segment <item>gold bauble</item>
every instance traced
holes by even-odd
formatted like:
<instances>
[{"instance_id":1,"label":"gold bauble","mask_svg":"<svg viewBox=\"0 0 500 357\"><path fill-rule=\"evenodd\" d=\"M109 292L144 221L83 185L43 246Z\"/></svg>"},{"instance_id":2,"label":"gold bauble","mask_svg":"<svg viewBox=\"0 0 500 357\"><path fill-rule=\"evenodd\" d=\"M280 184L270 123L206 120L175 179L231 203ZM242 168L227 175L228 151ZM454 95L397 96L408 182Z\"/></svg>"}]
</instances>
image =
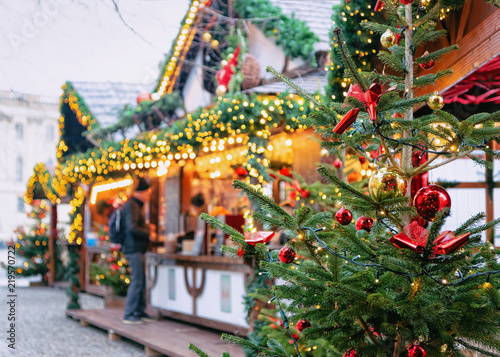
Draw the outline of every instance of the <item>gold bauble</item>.
<instances>
[{"instance_id":1,"label":"gold bauble","mask_svg":"<svg viewBox=\"0 0 500 357\"><path fill-rule=\"evenodd\" d=\"M208 42L206 43L210 42L212 37L210 33L208 32L204 32L206 33L203 33L202 37L203 41Z\"/></svg>"},{"instance_id":2,"label":"gold bauble","mask_svg":"<svg viewBox=\"0 0 500 357\"><path fill-rule=\"evenodd\" d=\"M368 188L372 198L378 201L391 198L402 197L406 194L407 186L407 182L399 172L394 168L390 167L386 167L376 171L370 179Z\"/></svg>"},{"instance_id":3,"label":"gold bauble","mask_svg":"<svg viewBox=\"0 0 500 357\"><path fill-rule=\"evenodd\" d=\"M226 87L223 85L219 85L216 89L216 95L220 97L221 96L225 95L227 91Z\"/></svg>"},{"instance_id":4,"label":"gold bauble","mask_svg":"<svg viewBox=\"0 0 500 357\"><path fill-rule=\"evenodd\" d=\"M383 46L387 48L391 47L392 46L396 43L396 35L388 28L385 33L381 35L380 41L382 45Z\"/></svg>"},{"instance_id":5,"label":"gold bauble","mask_svg":"<svg viewBox=\"0 0 500 357\"><path fill-rule=\"evenodd\" d=\"M219 46L219 41L215 39L211 41L211 47L215 49L216 48Z\"/></svg>"},{"instance_id":6,"label":"gold bauble","mask_svg":"<svg viewBox=\"0 0 500 357\"><path fill-rule=\"evenodd\" d=\"M458 146L458 142L457 137L454 132L452 128L449 124L440 122L431 124L432 128L436 131L441 133L429 133L428 136L429 142L431 147L437 151L441 151L445 149L451 151L457 150Z\"/></svg>"},{"instance_id":7,"label":"gold bauble","mask_svg":"<svg viewBox=\"0 0 500 357\"><path fill-rule=\"evenodd\" d=\"M443 97L437 92L434 93L434 94L430 96L427 102L428 106L433 110L438 110L444 107L444 103L445 105Z\"/></svg>"}]
</instances>

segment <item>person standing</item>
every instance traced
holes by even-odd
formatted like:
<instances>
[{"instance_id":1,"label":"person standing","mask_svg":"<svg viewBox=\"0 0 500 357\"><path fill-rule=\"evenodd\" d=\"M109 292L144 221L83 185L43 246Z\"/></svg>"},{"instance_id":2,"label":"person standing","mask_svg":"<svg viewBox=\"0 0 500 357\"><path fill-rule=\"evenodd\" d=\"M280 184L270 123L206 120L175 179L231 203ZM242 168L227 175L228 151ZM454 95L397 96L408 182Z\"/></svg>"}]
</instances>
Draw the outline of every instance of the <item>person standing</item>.
<instances>
[{"instance_id":1,"label":"person standing","mask_svg":"<svg viewBox=\"0 0 500 357\"><path fill-rule=\"evenodd\" d=\"M147 225L144 213L144 204L150 200L151 194L151 190L149 185L144 178L139 177L138 183L131 197L124 205L122 209L122 221L124 225L125 237L121 249L127 260L130 268L131 277L126 297L126 302L124 312L123 323L128 324L141 324L145 321L153 321L145 312L145 255L151 238L155 237L154 225Z\"/></svg>"}]
</instances>

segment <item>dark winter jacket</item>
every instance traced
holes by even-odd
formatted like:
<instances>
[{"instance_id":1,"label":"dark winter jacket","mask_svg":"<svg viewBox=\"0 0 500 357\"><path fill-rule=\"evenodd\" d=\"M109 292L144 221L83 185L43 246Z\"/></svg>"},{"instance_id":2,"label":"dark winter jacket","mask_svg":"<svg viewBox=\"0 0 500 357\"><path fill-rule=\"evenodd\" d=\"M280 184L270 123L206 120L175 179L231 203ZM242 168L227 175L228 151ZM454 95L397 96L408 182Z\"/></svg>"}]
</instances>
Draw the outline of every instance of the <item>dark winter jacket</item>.
<instances>
[{"instance_id":1,"label":"dark winter jacket","mask_svg":"<svg viewBox=\"0 0 500 357\"><path fill-rule=\"evenodd\" d=\"M145 217L142 210L144 203L136 198L132 196L124 205L122 209L122 221L124 225L125 235L124 243L122 244L121 251L125 254L138 253L144 253L147 251L149 242L149 228L145 221Z\"/></svg>"}]
</instances>

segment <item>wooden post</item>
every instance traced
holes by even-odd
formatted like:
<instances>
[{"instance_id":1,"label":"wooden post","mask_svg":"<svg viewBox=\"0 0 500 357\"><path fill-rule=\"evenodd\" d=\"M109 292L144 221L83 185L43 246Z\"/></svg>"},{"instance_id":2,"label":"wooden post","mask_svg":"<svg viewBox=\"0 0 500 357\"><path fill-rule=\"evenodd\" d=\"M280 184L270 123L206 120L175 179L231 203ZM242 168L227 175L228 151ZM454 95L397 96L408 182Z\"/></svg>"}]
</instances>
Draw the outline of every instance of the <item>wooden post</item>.
<instances>
[{"instance_id":1,"label":"wooden post","mask_svg":"<svg viewBox=\"0 0 500 357\"><path fill-rule=\"evenodd\" d=\"M486 221L489 222L494 220L493 196L494 192L493 191L495 186L494 183L494 179L493 170L487 167L486 166L486 170L485 177L487 186L486 187L486 195L485 199L486 207ZM494 230L488 229L486 232L486 240L493 244L495 243L494 234ZM493 162L491 155L486 154L485 159L487 161ZM490 142L489 145L492 146L493 142Z\"/></svg>"}]
</instances>

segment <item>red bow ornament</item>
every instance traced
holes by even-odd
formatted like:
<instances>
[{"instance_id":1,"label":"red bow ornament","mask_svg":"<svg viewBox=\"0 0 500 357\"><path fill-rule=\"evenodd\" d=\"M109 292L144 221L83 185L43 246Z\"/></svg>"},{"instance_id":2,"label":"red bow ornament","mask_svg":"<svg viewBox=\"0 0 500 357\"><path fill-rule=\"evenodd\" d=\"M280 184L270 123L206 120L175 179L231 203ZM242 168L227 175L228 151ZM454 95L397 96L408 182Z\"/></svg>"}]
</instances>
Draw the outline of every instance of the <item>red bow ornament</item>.
<instances>
[{"instance_id":1,"label":"red bow ornament","mask_svg":"<svg viewBox=\"0 0 500 357\"><path fill-rule=\"evenodd\" d=\"M381 11L384 7L384 5L385 5L383 1L379 0L377 0L374 10L376 12L377 12Z\"/></svg>"},{"instance_id":2,"label":"red bow ornament","mask_svg":"<svg viewBox=\"0 0 500 357\"><path fill-rule=\"evenodd\" d=\"M397 234L389 239L391 243L400 249L404 248L409 249L417 253L421 253L424 251L428 236L429 231L421 227L415 220L414 222L404 228L405 232ZM438 236L434 241L431 258L437 254L448 254L453 252L465 245L468 241L471 232L469 232L459 236L455 236L454 232L450 231L445 231Z\"/></svg>"},{"instance_id":3,"label":"red bow ornament","mask_svg":"<svg viewBox=\"0 0 500 357\"><path fill-rule=\"evenodd\" d=\"M377 104L382 94L383 89L382 85L374 83L373 83L365 93L366 102L367 108L368 113L371 121L374 122L376 121L376 110Z\"/></svg>"},{"instance_id":4,"label":"red bow ornament","mask_svg":"<svg viewBox=\"0 0 500 357\"><path fill-rule=\"evenodd\" d=\"M409 249L417 253L423 253L428 237L429 231L420 226L417 222L413 222L404 228L404 232L396 234L396 235L390 238L390 242L394 245L400 249L404 248Z\"/></svg>"},{"instance_id":5,"label":"red bow ornament","mask_svg":"<svg viewBox=\"0 0 500 357\"><path fill-rule=\"evenodd\" d=\"M438 236L434 242L433 254L447 254L456 251L467 243L470 235L470 232L457 236L455 236L454 232L450 231L445 231Z\"/></svg>"},{"instance_id":6,"label":"red bow ornament","mask_svg":"<svg viewBox=\"0 0 500 357\"><path fill-rule=\"evenodd\" d=\"M304 199L309 197L310 193L308 190L304 190L300 187L300 183L296 180L294 180L292 184L292 186L295 190L299 192L302 198L304 198Z\"/></svg>"},{"instance_id":7,"label":"red bow ornament","mask_svg":"<svg viewBox=\"0 0 500 357\"><path fill-rule=\"evenodd\" d=\"M263 244L267 243L274 237L275 233L276 232L266 231L258 231L260 232L252 233L248 232L244 233L245 241L246 243L251 245L254 246L258 243L263 243Z\"/></svg>"}]
</instances>

